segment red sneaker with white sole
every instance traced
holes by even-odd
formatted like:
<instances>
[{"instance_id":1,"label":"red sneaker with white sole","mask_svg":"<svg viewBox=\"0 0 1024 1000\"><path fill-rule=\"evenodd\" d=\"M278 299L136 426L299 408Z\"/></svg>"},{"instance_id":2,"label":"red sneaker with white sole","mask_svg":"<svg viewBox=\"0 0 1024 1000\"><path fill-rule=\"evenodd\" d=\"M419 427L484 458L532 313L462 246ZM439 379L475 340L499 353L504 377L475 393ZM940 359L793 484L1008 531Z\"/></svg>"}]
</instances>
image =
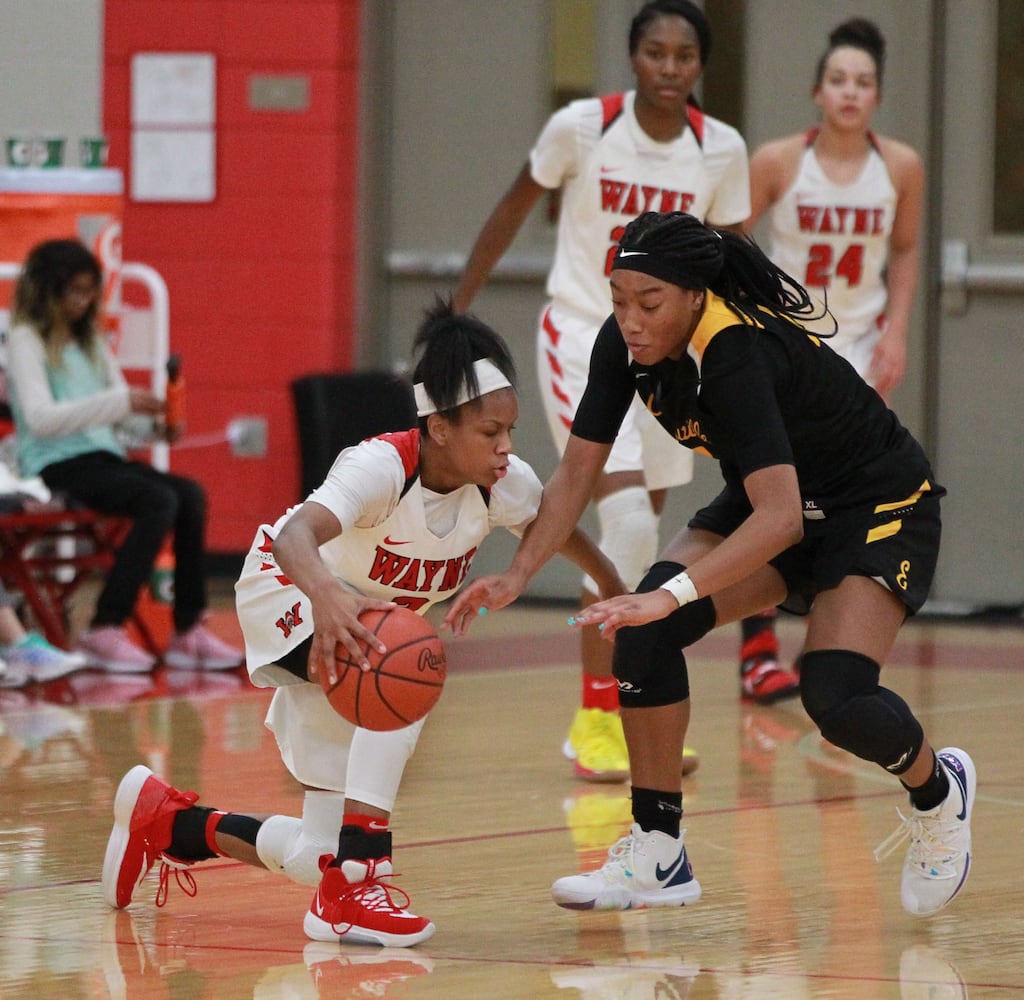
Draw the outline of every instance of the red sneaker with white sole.
<instances>
[{"instance_id":1,"label":"red sneaker with white sole","mask_svg":"<svg viewBox=\"0 0 1024 1000\"><path fill-rule=\"evenodd\" d=\"M435 925L425 918L412 914L405 907L410 903L407 893L388 883L393 873L391 857L359 860L346 859L337 867L331 854L320 857L322 879L304 920L304 931L311 940L359 944L375 944L391 947L408 947L429 939L435 932Z\"/></svg>"},{"instance_id":2,"label":"red sneaker with white sole","mask_svg":"<svg viewBox=\"0 0 1024 1000\"><path fill-rule=\"evenodd\" d=\"M102 884L104 899L112 907L123 908L131 903L135 891L156 863L160 862L160 881L156 902L159 907L166 902L168 881L172 869L180 887L192 897L196 891L194 877L186 870L189 865L164 853L171 844L174 818L177 813L193 805L198 799L198 793L179 791L143 765L137 765L126 774L119 785L114 801L114 825L109 838L103 863Z\"/></svg>"}]
</instances>

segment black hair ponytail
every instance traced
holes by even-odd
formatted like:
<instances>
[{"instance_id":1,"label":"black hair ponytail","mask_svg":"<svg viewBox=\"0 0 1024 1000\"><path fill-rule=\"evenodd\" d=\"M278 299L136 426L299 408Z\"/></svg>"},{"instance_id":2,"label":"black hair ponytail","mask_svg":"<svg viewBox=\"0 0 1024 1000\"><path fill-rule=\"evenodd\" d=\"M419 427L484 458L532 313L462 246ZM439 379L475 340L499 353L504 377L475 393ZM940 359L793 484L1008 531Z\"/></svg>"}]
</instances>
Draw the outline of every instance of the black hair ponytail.
<instances>
[{"instance_id":1,"label":"black hair ponytail","mask_svg":"<svg viewBox=\"0 0 1024 1000\"><path fill-rule=\"evenodd\" d=\"M478 394L479 388L474 363L482 359L489 359L515 388L517 377L513 359L505 342L492 328L471 314L455 313L450 300L438 297L432 307L428 308L414 339L414 352L420 355L413 374L414 382L421 383L440 413L453 418L464 387L472 398Z\"/></svg>"}]
</instances>

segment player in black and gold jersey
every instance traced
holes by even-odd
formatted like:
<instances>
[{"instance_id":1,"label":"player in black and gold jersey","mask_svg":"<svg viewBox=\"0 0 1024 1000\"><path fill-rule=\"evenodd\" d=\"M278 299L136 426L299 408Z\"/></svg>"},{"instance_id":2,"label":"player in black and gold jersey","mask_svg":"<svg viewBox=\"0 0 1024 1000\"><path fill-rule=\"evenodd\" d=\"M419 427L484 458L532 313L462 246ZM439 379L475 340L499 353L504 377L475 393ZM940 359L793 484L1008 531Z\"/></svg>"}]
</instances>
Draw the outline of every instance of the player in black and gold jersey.
<instances>
[{"instance_id":1,"label":"player in black and gold jersey","mask_svg":"<svg viewBox=\"0 0 1024 1000\"><path fill-rule=\"evenodd\" d=\"M814 311L806 290L778 268L748 239L710 229L686 213L645 213L625 228L611 271L613 313L598 334L585 391L561 462L546 487L541 509L506 573L476 581L455 604L446 620L462 631L479 606L500 607L514 599L578 521L634 393L681 446L704 450L719 461L726 486L676 537L633 594L593 604L574 624L595 625L615 644L614 661L632 774L633 827L597 872L559 879L552 888L556 903L578 909L681 905L697 901L701 891L688 861L680 828L682 800L678 761L690 714L685 649L715 627L774 604L810 616L800 685L804 706L826 740L897 775L910 794L911 808L892 843L910 839L902 883L903 908L915 914L931 914L949 903L965 882L970 862L970 815L977 781L971 757L955 747L935 752L906 702L878 683L882 665L905 618L921 609L934 574L941 531L938 487L923 449L849 364L799 324Z\"/></svg>"}]
</instances>

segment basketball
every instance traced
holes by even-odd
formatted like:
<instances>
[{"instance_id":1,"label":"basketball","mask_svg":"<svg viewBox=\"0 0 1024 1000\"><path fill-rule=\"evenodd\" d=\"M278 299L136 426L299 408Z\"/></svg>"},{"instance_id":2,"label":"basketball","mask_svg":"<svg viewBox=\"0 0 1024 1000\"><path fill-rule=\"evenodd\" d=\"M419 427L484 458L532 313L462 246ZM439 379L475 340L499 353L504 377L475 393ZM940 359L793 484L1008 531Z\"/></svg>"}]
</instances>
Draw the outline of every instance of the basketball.
<instances>
[{"instance_id":1,"label":"basketball","mask_svg":"<svg viewBox=\"0 0 1024 1000\"><path fill-rule=\"evenodd\" d=\"M372 668L365 672L343 645L337 644L336 651L337 681L333 685L323 671L320 679L331 706L349 722L369 730L386 731L405 727L424 717L440 697L446 676L446 659L444 647L434 628L422 617L403 607L388 610L363 612L359 621L386 645L387 652L381 655L373 648L367 649L366 658Z\"/></svg>"}]
</instances>

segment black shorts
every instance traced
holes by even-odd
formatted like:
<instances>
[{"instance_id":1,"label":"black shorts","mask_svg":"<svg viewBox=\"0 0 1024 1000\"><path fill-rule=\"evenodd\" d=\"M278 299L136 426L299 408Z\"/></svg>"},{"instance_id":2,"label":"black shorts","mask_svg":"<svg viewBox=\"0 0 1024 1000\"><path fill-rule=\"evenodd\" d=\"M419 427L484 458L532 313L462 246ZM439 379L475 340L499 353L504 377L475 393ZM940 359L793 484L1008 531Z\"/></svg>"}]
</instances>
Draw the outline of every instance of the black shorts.
<instances>
[{"instance_id":1,"label":"black shorts","mask_svg":"<svg viewBox=\"0 0 1024 1000\"><path fill-rule=\"evenodd\" d=\"M847 576L860 575L878 580L902 601L911 615L919 611L926 599L935 573L941 537L940 499L947 491L932 484L928 492L860 508L831 513L818 520L804 520L804 539L769 561L780 572L787 586L787 598L778 607L795 614L807 615L818 592L834 588ZM687 526L728 537L753 511L744 490L727 486L711 503L696 513Z\"/></svg>"},{"instance_id":2,"label":"black shorts","mask_svg":"<svg viewBox=\"0 0 1024 1000\"><path fill-rule=\"evenodd\" d=\"M277 665L283 668L303 680L310 681L308 670L308 662L314 636L309 636L297 646L285 654L276 661Z\"/></svg>"}]
</instances>

